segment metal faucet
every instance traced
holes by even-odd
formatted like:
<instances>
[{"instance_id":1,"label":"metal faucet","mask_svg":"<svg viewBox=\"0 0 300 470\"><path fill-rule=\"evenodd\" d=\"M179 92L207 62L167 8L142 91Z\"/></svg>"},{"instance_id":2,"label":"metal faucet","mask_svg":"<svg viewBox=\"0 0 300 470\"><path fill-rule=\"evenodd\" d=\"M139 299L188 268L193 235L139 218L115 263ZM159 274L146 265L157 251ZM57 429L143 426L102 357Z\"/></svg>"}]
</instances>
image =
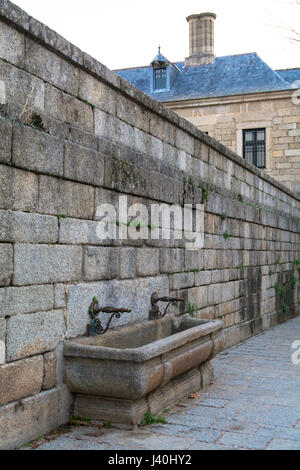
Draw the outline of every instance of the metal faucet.
<instances>
[{"instance_id":1,"label":"metal faucet","mask_svg":"<svg viewBox=\"0 0 300 470\"><path fill-rule=\"evenodd\" d=\"M151 296L151 303L152 307L150 311L149 312L149 319L152 320L156 319L163 318L166 314L170 305L175 303L184 301L185 300L181 298L165 297L158 297L158 295L155 291ZM159 302L163 302L168 303L163 314L161 312L158 305L156 304Z\"/></svg>"},{"instance_id":2,"label":"metal faucet","mask_svg":"<svg viewBox=\"0 0 300 470\"><path fill-rule=\"evenodd\" d=\"M94 336L101 335L105 334L108 330L110 326L111 322L114 317L119 318L122 313L131 313L130 309L119 308L107 307L99 307L99 301L95 296L89 308L89 313L92 318L91 324L88 328L88 336ZM98 316L99 313L107 313L112 314L109 320L105 329L103 327Z\"/></svg>"}]
</instances>

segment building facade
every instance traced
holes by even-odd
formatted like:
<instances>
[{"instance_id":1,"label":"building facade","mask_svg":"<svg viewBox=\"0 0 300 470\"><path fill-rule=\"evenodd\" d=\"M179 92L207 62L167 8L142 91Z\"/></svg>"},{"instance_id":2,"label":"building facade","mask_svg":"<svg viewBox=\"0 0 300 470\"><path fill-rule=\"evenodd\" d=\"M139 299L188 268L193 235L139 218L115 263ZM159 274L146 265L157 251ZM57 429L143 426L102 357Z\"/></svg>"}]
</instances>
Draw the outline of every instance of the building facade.
<instances>
[{"instance_id":1,"label":"building facade","mask_svg":"<svg viewBox=\"0 0 300 470\"><path fill-rule=\"evenodd\" d=\"M149 66L119 70L115 71L151 97L161 102L231 149L249 162L268 173L294 191L300 193L300 68L281 70L273 70L255 53L218 57L214 53L214 23L217 16L211 12L197 15L192 15L187 18L190 28L190 56L181 62L172 63L165 58L159 50L158 54Z\"/></svg>"}]
</instances>

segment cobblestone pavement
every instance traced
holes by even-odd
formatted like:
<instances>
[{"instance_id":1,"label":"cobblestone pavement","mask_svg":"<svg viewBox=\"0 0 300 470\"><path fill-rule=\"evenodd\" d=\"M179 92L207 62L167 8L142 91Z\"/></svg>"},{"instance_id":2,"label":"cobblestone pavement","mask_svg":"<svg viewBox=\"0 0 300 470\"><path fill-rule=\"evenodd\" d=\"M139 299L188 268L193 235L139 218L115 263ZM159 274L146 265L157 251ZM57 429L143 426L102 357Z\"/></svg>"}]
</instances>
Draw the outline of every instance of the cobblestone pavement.
<instances>
[{"instance_id":1,"label":"cobblestone pavement","mask_svg":"<svg viewBox=\"0 0 300 470\"><path fill-rule=\"evenodd\" d=\"M300 317L298 317L246 342L239 346L221 354L213 362L215 370L215 383L192 398L186 398L164 414L168 424L158 424L140 428L136 431L113 429L105 429L95 422L85 426L69 428L66 433L53 435L30 445L41 450L55 449L74 450L136 450L140 449L159 450L196 450L259 449L278 450L283 449L300 450L300 365L293 365L291 358L293 341L300 341ZM26 449L32 448L27 444Z\"/></svg>"}]
</instances>

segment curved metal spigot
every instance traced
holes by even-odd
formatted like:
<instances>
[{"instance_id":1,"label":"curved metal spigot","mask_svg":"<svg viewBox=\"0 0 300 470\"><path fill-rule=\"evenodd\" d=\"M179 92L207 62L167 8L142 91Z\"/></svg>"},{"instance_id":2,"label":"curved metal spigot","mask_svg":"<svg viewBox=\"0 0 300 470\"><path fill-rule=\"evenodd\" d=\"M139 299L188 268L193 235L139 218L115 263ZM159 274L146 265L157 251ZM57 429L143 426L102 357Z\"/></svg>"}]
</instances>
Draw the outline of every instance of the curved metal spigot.
<instances>
[{"instance_id":1,"label":"curved metal spigot","mask_svg":"<svg viewBox=\"0 0 300 470\"><path fill-rule=\"evenodd\" d=\"M91 324L89 330L89 336L93 336L102 335L107 332L114 317L119 318L122 313L131 313L130 309L119 308L107 307L99 307L99 302L97 298L94 298L91 304L89 309L89 313L92 318ZM105 329L104 329L100 320L98 317L98 313L108 313L112 314L109 320Z\"/></svg>"},{"instance_id":2,"label":"curved metal spigot","mask_svg":"<svg viewBox=\"0 0 300 470\"><path fill-rule=\"evenodd\" d=\"M175 303L184 301L185 300L181 298L165 297L158 297L158 295L155 291L151 296L151 303L152 307L150 311L149 312L149 319L152 320L156 319L163 318L166 314L170 305ZM159 302L166 302L168 303L163 314L161 312L158 305L156 304Z\"/></svg>"}]
</instances>

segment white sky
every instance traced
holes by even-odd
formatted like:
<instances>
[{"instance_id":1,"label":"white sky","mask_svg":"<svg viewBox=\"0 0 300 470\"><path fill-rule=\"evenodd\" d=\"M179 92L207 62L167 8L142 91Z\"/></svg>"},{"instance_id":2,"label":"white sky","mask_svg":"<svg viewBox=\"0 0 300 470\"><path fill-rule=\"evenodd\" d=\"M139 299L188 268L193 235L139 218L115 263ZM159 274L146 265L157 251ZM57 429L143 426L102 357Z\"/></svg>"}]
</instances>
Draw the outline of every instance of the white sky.
<instances>
[{"instance_id":1,"label":"white sky","mask_svg":"<svg viewBox=\"0 0 300 470\"><path fill-rule=\"evenodd\" d=\"M162 52L171 62L182 60L189 55L188 24L185 18L191 14L209 11L216 13L218 17L215 23L215 51L217 56L245 53L255 51L274 69L300 67L300 44L294 47L286 37L288 33L279 27L286 26L300 31L300 5L292 5L293 0L143 0L12 0L32 16L43 22L80 48L94 57L111 69L148 65L157 53L157 45L161 42Z\"/></svg>"}]
</instances>

